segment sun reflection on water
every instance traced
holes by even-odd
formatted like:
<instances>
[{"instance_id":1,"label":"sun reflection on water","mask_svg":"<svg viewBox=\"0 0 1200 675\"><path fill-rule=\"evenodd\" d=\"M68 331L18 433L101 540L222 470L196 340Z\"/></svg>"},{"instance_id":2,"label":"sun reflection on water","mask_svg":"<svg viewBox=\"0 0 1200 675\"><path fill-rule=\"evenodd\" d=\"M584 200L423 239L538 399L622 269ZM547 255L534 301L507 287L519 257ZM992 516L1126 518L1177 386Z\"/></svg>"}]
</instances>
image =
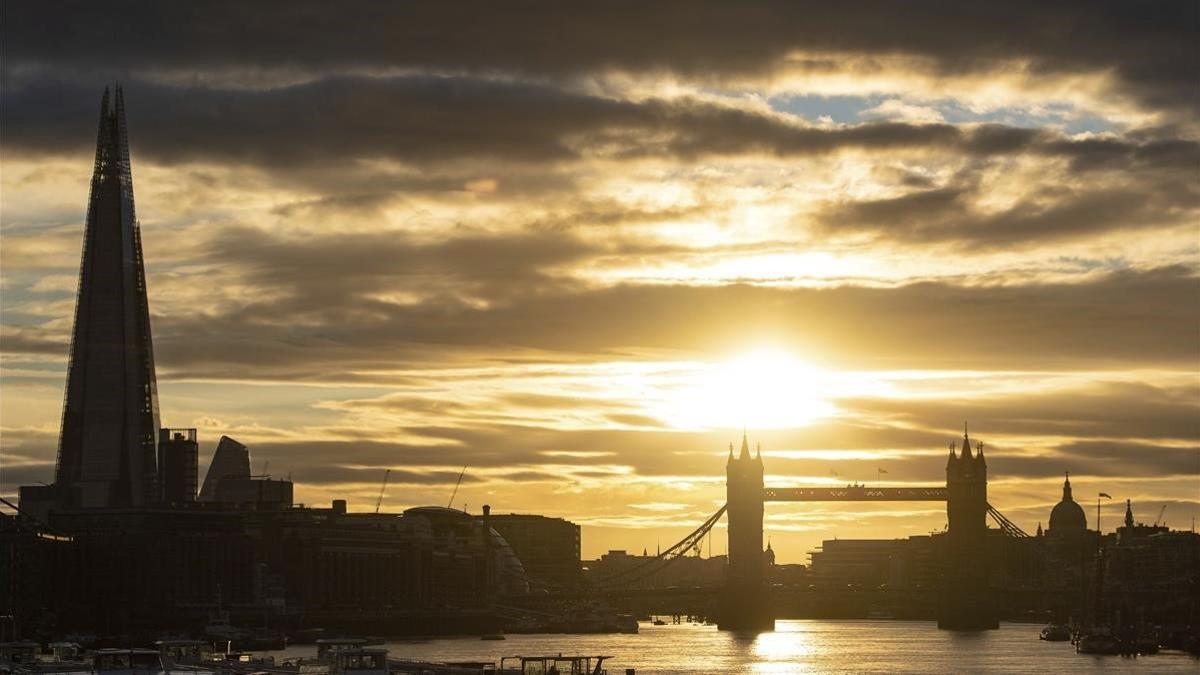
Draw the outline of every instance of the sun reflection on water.
<instances>
[{"instance_id":1,"label":"sun reflection on water","mask_svg":"<svg viewBox=\"0 0 1200 675\"><path fill-rule=\"evenodd\" d=\"M752 673L796 673L800 664L811 658L816 653L816 646L811 635L806 630L790 630L762 633L756 636L752 648L754 663Z\"/></svg>"}]
</instances>

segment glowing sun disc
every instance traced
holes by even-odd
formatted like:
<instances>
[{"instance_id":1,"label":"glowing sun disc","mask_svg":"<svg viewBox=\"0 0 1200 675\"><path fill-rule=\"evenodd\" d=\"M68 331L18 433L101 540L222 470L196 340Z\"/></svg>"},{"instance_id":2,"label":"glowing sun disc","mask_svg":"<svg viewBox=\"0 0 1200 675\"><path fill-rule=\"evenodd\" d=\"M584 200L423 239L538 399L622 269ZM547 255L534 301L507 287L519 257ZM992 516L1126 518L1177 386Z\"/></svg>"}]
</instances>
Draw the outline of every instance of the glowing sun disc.
<instances>
[{"instance_id":1,"label":"glowing sun disc","mask_svg":"<svg viewBox=\"0 0 1200 675\"><path fill-rule=\"evenodd\" d=\"M698 364L664 405L658 416L674 427L684 429L709 429L730 428L773 429L803 426L834 411L833 405L823 396L829 377L826 372L779 350L757 350L723 362Z\"/></svg>"}]
</instances>

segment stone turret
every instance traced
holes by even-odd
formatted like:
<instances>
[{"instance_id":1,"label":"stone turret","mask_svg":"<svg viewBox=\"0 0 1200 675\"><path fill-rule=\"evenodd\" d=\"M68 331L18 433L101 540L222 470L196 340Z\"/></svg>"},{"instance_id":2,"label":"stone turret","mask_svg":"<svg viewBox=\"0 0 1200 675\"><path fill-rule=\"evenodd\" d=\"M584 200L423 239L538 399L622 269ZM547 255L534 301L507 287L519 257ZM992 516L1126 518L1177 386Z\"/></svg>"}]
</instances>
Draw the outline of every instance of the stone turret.
<instances>
[{"instance_id":1,"label":"stone turret","mask_svg":"<svg viewBox=\"0 0 1200 675\"><path fill-rule=\"evenodd\" d=\"M998 627L997 614L987 586L989 561L987 555L987 467L981 442L977 453L973 454L968 430L965 424L960 453L955 454L955 445L951 444L946 470L948 530L945 540L946 571L940 596L939 626L948 629L972 630Z\"/></svg>"},{"instance_id":2,"label":"stone turret","mask_svg":"<svg viewBox=\"0 0 1200 675\"><path fill-rule=\"evenodd\" d=\"M727 512L729 551L729 559L719 624L722 629L737 630L771 629L774 625L763 585L764 554L762 537L764 504L764 469L760 449L757 457L751 456L748 438L744 432L739 454L727 460Z\"/></svg>"}]
</instances>

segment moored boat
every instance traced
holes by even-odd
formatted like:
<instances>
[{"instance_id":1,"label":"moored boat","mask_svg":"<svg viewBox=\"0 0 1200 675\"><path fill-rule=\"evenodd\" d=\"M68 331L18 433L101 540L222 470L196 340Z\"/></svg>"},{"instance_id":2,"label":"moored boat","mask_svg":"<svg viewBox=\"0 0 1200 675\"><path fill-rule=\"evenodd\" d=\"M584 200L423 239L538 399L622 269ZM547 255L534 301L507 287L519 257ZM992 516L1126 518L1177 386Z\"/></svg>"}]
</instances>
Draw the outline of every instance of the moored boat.
<instances>
[{"instance_id":1,"label":"moored boat","mask_svg":"<svg viewBox=\"0 0 1200 675\"><path fill-rule=\"evenodd\" d=\"M169 666L163 662L158 650L133 648L127 649L106 648L97 650L93 653L92 668L94 672L102 672L111 675L129 674L162 673L169 673Z\"/></svg>"},{"instance_id":2,"label":"moored boat","mask_svg":"<svg viewBox=\"0 0 1200 675\"><path fill-rule=\"evenodd\" d=\"M39 650L39 646L36 642L26 641L0 642L0 667L26 667L32 664L36 663Z\"/></svg>"},{"instance_id":3,"label":"moored boat","mask_svg":"<svg viewBox=\"0 0 1200 675\"><path fill-rule=\"evenodd\" d=\"M497 675L539 675L549 673L559 673L577 675L606 675L607 671L603 667L603 662L612 656L565 656L561 653L555 656L520 656L502 657Z\"/></svg>"}]
</instances>

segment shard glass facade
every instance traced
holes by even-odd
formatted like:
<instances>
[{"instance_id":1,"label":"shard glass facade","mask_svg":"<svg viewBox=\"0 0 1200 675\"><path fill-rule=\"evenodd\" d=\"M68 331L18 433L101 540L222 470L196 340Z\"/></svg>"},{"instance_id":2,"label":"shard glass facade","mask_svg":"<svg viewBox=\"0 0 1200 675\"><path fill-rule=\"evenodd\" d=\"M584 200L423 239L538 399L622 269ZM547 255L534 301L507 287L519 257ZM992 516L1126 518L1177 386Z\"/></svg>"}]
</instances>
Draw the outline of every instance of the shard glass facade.
<instances>
[{"instance_id":1,"label":"shard glass facade","mask_svg":"<svg viewBox=\"0 0 1200 675\"><path fill-rule=\"evenodd\" d=\"M157 501L156 441L159 419L155 373L140 231L135 212L123 96L119 86L112 95L106 90L102 100L96 153L87 214L55 482L57 501L64 507L140 506Z\"/></svg>"}]
</instances>

